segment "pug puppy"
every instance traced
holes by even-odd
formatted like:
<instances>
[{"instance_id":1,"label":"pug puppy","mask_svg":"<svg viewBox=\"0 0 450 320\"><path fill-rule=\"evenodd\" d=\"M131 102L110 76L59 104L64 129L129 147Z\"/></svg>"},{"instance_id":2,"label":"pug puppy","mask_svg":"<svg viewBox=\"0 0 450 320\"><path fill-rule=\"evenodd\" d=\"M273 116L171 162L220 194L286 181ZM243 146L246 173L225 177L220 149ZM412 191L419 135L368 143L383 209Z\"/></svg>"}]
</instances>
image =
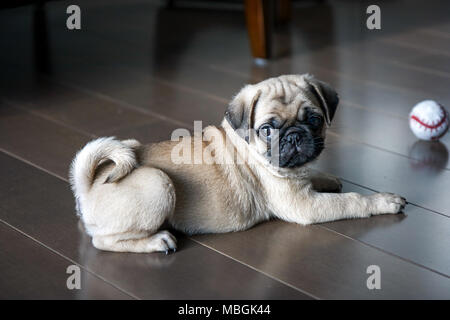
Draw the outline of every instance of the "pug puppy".
<instances>
[{"instance_id":1,"label":"pug puppy","mask_svg":"<svg viewBox=\"0 0 450 320\"><path fill-rule=\"evenodd\" d=\"M316 159L323 150L326 130L335 114L339 97L329 85L309 75L285 75L244 87L231 102L220 127L209 126L200 134L182 137L179 141L166 141L143 146L136 140L119 141L112 137L98 139L88 143L74 158L70 172L71 184L76 200L78 213L95 247L102 250L122 252L167 252L176 250L176 238L167 231L160 230L164 222L187 234L231 232L245 230L261 222L274 218L304 225L350 218L365 218L373 215L399 213L405 206L405 199L395 194L381 193L366 196L355 193L338 193L341 189L340 181L332 176L308 170L307 164ZM180 150L184 150L183 161L175 159Z\"/></svg>"}]
</instances>

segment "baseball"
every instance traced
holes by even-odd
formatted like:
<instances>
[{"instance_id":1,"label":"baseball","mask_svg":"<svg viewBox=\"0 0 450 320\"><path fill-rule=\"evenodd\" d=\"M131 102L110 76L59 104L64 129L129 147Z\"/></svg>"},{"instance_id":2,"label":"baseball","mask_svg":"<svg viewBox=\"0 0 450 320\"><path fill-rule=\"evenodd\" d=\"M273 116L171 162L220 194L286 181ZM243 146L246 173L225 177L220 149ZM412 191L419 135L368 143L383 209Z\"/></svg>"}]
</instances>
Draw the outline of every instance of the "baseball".
<instances>
[{"instance_id":1,"label":"baseball","mask_svg":"<svg viewBox=\"0 0 450 320\"><path fill-rule=\"evenodd\" d=\"M448 113L443 106L432 100L427 100L421 102L414 106L409 117L410 128L417 138L424 140L437 140L443 136L447 132L449 125L449 117Z\"/></svg>"}]
</instances>

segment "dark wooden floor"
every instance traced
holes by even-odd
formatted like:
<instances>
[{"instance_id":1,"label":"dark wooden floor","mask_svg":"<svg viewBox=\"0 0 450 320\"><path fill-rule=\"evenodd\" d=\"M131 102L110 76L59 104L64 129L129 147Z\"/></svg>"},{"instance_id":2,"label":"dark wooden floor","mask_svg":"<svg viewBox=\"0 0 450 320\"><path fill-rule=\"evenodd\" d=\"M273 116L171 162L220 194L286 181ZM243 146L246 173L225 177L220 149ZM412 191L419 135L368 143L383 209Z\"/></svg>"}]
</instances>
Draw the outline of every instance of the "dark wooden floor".
<instances>
[{"instance_id":1,"label":"dark wooden floor","mask_svg":"<svg viewBox=\"0 0 450 320\"><path fill-rule=\"evenodd\" d=\"M292 27L277 35L281 45L290 47L293 54L264 65L254 65L250 56L242 10L188 7L167 9L149 1L108 0L94 1L77 1L82 10L82 31L66 30L66 1L50 2L41 13L28 6L0 11L0 298L143 299L190 298L283 299L450 298L450 165L448 161L450 134L432 146L416 141L408 127L408 111L420 100L435 99L450 108L450 1L377 1L382 10L382 30L368 31L365 26L367 2L345 1L298 2L294 8ZM267 222L242 233L188 237L179 236L179 251L175 254L121 254L97 251L78 226L72 195L67 182L68 166L76 151L92 138L105 135L136 138L144 142L168 139L173 129L181 127L191 128L194 120L203 120L203 124L219 124L228 100L245 84L279 74L310 72L337 88L342 100L328 138L328 145L315 167L343 178L345 191L368 193L375 191L397 192L411 202L402 215L391 215L303 227L278 221ZM73 264L80 265L82 290L68 290L66 268ZM366 267L377 264L381 269L381 290L368 290Z\"/></svg>"}]
</instances>

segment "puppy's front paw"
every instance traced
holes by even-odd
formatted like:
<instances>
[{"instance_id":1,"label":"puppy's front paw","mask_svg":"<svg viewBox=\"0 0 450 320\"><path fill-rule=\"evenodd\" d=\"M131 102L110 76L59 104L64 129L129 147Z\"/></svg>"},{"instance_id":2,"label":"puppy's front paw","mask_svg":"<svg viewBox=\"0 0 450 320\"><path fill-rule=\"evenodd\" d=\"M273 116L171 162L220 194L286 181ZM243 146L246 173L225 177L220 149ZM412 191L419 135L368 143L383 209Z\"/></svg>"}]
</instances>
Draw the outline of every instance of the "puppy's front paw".
<instances>
[{"instance_id":1,"label":"puppy's front paw","mask_svg":"<svg viewBox=\"0 0 450 320\"><path fill-rule=\"evenodd\" d=\"M404 208L406 204L406 199L398 195L391 193L379 193L369 196L371 203L372 209L370 213L374 215L385 214L393 214L400 213Z\"/></svg>"}]
</instances>

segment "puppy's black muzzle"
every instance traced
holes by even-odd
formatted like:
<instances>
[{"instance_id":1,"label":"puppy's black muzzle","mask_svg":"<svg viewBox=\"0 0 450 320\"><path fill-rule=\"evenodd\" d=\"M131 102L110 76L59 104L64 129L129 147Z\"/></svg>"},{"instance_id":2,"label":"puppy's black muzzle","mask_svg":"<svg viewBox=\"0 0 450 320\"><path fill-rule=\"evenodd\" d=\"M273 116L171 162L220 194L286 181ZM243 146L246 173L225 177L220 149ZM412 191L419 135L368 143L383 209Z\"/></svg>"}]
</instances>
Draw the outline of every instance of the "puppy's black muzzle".
<instances>
[{"instance_id":1,"label":"puppy's black muzzle","mask_svg":"<svg viewBox=\"0 0 450 320\"><path fill-rule=\"evenodd\" d=\"M284 133L284 137L280 139L280 148L279 163L280 167L292 167L299 166L314 159L321 151L323 147L318 143L316 141L319 137L314 138L314 134L305 128L297 126L288 128Z\"/></svg>"}]
</instances>

